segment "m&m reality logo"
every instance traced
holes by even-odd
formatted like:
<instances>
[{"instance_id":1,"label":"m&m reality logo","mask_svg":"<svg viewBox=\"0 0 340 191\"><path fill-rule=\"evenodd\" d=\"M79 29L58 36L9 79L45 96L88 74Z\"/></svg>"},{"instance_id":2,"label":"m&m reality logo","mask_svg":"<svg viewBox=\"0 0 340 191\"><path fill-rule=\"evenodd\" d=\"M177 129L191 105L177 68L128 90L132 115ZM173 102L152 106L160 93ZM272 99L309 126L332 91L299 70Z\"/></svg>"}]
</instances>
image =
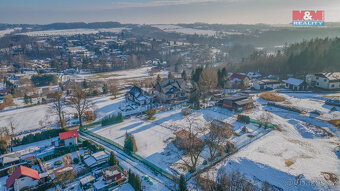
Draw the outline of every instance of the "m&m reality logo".
<instances>
[{"instance_id":1,"label":"m&m reality logo","mask_svg":"<svg viewBox=\"0 0 340 191\"><path fill-rule=\"evenodd\" d=\"M293 26L324 26L324 11L319 10L315 11L312 10L296 11L294 9L293 14L293 20L292 22Z\"/></svg>"}]
</instances>

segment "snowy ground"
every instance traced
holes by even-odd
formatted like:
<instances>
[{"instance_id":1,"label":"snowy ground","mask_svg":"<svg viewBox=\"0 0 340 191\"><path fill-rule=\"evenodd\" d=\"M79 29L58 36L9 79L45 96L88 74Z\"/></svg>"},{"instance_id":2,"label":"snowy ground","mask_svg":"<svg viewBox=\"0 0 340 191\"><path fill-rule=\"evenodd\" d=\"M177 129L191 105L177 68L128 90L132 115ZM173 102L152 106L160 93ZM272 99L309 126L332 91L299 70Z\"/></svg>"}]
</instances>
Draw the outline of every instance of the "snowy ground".
<instances>
[{"instance_id":1,"label":"snowy ground","mask_svg":"<svg viewBox=\"0 0 340 191\"><path fill-rule=\"evenodd\" d=\"M278 125L283 131L273 131L247 146L242 149L231 157L215 166L209 172L213 180L219 170L229 172L233 170L239 171L255 184L266 182L286 190L339 190L339 180L335 183L329 180L329 174L335 175L339 179L340 175L340 159L338 150L340 146L339 137L339 129L326 122L293 112L269 106L260 106L266 102L256 98L258 107L249 115L255 118L264 110L270 111L271 115L271 122ZM338 114L333 115L329 115L329 107L324 105L319 96L308 94L285 94L283 95L293 106L302 107L308 111L318 109L325 113L320 117L340 117ZM334 134L334 136L324 135L324 132L318 128L325 129Z\"/></svg>"},{"instance_id":2,"label":"snowy ground","mask_svg":"<svg viewBox=\"0 0 340 191\"><path fill-rule=\"evenodd\" d=\"M156 119L153 121L146 121L142 119L134 117L126 120L122 123L103 127L96 127L90 130L93 132L110 139L124 146L125 132L132 133L135 137L138 149L137 153L149 161L166 170L171 173L177 174L178 172L185 173L180 166L182 156L182 152L175 147L172 141L175 137L174 133L182 128L189 125L188 119L181 114L181 110L177 109L172 111L160 112L155 115ZM207 126L212 119L217 119L227 121L235 127L235 131L239 132L244 125L237 122L231 111L226 110L224 114L217 112L215 107L211 109L206 109L198 111L194 111L190 117L194 122L203 126ZM235 144L236 147L241 147L249 143L258 136L266 133L266 130L258 128L257 126L250 124L246 127L251 131L246 135L246 134L240 134L240 136L234 137L230 140ZM200 163L209 156L203 154ZM247 137L248 134L253 134L253 138ZM204 134L200 136L203 138ZM199 166L200 168L204 166Z\"/></svg>"},{"instance_id":3,"label":"snowy ground","mask_svg":"<svg viewBox=\"0 0 340 191\"><path fill-rule=\"evenodd\" d=\"M132 82L142 80L146 78L156 78L158 74L159 74L161 78L167 77L168 73L167 71L161 71L157 73L156 73L152 76L151 77L149 72L150 72L152 67L140 67L142 68L134 69L124 70L109 72L99 73L93 74L85 73L81 73L73 75L64 75L63 77L63 81L72 80L79 81L83 81L84 79L96 81L103 81L111 79L117 80L116 81L118 85L123 86Z\"/></svg>"},{"instance_id":4,"label":"snowy ground","mask_svg":"<svg viewBox=\"0 0 340 191\"><path fill-rule=\"evenodd\" d=\"M73 29L55 30L37 31L36 31L21 33L20 34L31 36L57 36L55 35L70 36L80 34L94 34L102 32L106 32L119 33L123 30L130 30L127 28L102 28L100 29Z\"/></svg>"}]
</instances>

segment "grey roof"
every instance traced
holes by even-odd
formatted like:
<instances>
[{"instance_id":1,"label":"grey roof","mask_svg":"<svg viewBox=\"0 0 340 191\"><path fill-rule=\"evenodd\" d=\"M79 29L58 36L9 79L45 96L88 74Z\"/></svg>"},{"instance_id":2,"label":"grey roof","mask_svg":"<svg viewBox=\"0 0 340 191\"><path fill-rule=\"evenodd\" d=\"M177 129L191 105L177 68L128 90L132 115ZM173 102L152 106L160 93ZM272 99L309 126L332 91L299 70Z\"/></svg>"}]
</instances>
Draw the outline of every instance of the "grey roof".
<instances>
[{"instance_id":1,"label":"grey roof","mask_svg":"<svg viewBox=\"0 0 340 191\"><path fill-rule=\"evenodd\" d=\"M236 104L242 106L240 105L250 104L248 103L253 103L253 100L251 99L245 99L243 100L237 101L235 102Z\"/></svg>"},{"instance_id":2,"label":"grey roof","mask_svg":"<svg viewBox=\"0 0 340 191\"><path fill-rule=\"evenodd\" d=\"M297 86L301 85L304 81L304 80L293 78L289 78L289 79L285 81L285 83L290 84Z\"/></svg>"},{"instance_id":3,"label":"grey roof","mask_svg":"<svg viewBox=\"0 0 340 191\"><path fill-rule=\"evenodd\" d=\"M175 92L183 90L186 91L187 89L185 80L181 79L166 79L158 83L161 89L160 91L164 93L175 93Z\"/></svg>"},{"instance_id":4,"label":"grey roof","mask_svg":"<svg viewBox=\"0 0 340 191\"><path fill-rule=\"evenodd\" d=\"M94 176L93 175L89 175L85 177L81 179L80 178L80 182L83 186L84 185L95 180Z\"/></svg>"}]
</instances>

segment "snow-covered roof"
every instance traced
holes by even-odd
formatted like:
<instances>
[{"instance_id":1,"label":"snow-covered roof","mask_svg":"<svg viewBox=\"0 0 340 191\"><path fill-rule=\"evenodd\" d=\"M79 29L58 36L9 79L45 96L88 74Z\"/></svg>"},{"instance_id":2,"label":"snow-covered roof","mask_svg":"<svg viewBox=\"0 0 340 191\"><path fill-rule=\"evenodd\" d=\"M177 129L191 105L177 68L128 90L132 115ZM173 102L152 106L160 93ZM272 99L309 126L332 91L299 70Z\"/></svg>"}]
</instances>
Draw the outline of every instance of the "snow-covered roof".
<instances>
[{"instance_id":1,"label":"snow-covered roof","mask_svg":"<svg viewBox=\"0 0 340 191\"><path fill-rule=\"evenodd\" d=\"M304 81L304 80L293 78L289 78L289 79L285 81L285 83L290 84L297 86L301 85Z\"/></svg>"},{"instance_id":2,"label":"snow-covered roof","mask_svg":"<svg viewBox=\"0 0 340 191\"><path fill-rule=\"evenodd\" d=\"M84 185L95 180L94 176L93 175L89 175L85 177L81 179L80 178L80 182L83 186Z\"/></svg>"},{"instance_id":3,"label":"snow-covered roof","mask_svg":"<svg viewBox=\"0 0 340 191\"><path fill-rule=\"evenodd\" d=\"M331 81L340 81L340 72L335 72L329 73L325 72L323 73L315 74L315 76L323 77L326 78Z\"/></svg>"},{"instance_id":4,"label":"snow-covered roof","mask_svg":"<svg viewBox=\"0 0 340 191\"><path fill-rule=\"evenodd\" d=\"M91 166L96 163L96 159L93 157L91 156L87 158L84 160L84 162L87 166Z\"/></svg>"}]
</instances>

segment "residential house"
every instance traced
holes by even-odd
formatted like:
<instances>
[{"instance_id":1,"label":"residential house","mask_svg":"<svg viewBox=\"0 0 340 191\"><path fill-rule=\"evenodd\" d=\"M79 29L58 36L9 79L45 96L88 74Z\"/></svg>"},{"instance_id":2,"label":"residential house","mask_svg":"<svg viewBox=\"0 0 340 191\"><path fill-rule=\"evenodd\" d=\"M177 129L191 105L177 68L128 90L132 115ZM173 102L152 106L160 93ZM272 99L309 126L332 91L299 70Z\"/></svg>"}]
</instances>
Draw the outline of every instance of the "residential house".
<instances>
[{"instance_id":1,"label":"residential house","mask_svg":"<svg viewBox=\"0 0 340 191\"><path fill-rule=\"evenodd\" d=\"M8 153L0 156L0 161L2 164L2 166L11 165L19 164L21 161L21 156L22 156L20 152L10 152L12 153Z\"/></svg>"},{"instance_id":2,"label":"residential house","mask_svg":"<svg viewBox=\"0 0 340 191\"><path fill-rule=\"evenodd\" d=\"M102 151L94 153L92 155L84 159L84 163L89 167L91 168L99 166L103 164L107 163L109 156L105 151Z\"/></svg>"},{"instance_id":3,"label":"residential house","mask_svg":"<svg viewBox=\"0 0 340 191\"><path fill-rule=\"evenodd\" d=\"M113 165L115 166L111 166L103 170L103 177L107 183L118 183L122 181L124 180L122 179L126 177L125 176L123 172L118 165Z\"/></svg>"},{"instance_id":4,"label":"residential house","mask_svg":"<svg viewBox=\"0 0 340 191\"><path fill-rule=\"evenodd\" d=\"M141 88L137 86L133 86L125 95L126 100L132 101L133 102L139 105L144 105L152 103L154 99L151 95Z\"/></svg>"},{"instance_id":5,"label":"residential house","mask_svg":"<svg viewBox=\"0 0 340 191\"><path fill-rule=\"evenodd\" d=\"M296 91L302 91L307 90L307 84L305 80L298 79L294 78L288 78L290 79L285 80L285 88L290 89Z\"/></svg>"},{"instance_id":6,"label":"residential house","mask_svg":"<svg viewBox=\"0 0 340 191\"><path fill-rule=\"evenodd\" d=\"M175 144L178 148L185 150L192 149L189 147L193 146L194 148L198 148L202 146L203 144L202 140L196 137L196 136L189 132L185 130L180 130L180 131L173 133L176 135ZM190 142L193 141L193 144Z\"/></svg>"},{"instance_id":7,"label":"residential house","mask_svg":"<svg viewBox=\"0 0 340 191\"><path fill-rule=\"evenodd\" d=\"M254 101L249 96L245 95L235 95L233 96L227 96L221 99L218 103L219 106L225 108L232 110L240 111L252 108L254 107Z\"/></svg>"},{"instance_id":8,"label":"residential house","mask_svg":"<svg viewBox=\"0 0 340 191\"><path fill-rule=\"evenodd\" d=\"M74 146L78 144L78 134L77 130L73 130L71 131L60 133L59 134L60 141L59 146Z\"/></svg>"},{"instance_id":9,"label":"residential house","mask_svg":"<svg viewBox=\"0 0 340 191\"><path fill-rule=\"evenodd\" d=\"M216 135L221 137L230 138L234 133L233 127L234 128L231 124L218 120L215 119L211 121L210 130L210 132Z\"/></svg>"},{"instance_id":10,"label":"residential house","mask_svg":"<svg viewBox=\"0 0 340 191\"><path fill-rule=\"evenodd\" d=\"M157 101L161 102L162 103L172 103L178 101L182 101L188 99L190 91L190 89L185 80L181 79L166 79L159 82L157 82L154 88L153 92L156 97Z\"/></svg>"},{"instance_id":11,"label":"residential house","mask_svg":"<svg viewBox=\"0 0 340 191\"><path fill-rule=\"evenodd\" d=\"M247 88L251 86L251 82L250 78L246 75L245 74L241 74L233 73L229 78L229 80L234 88L237 88L242 87Z\"/></svg>"},{"instance_id":12,"label":"residential house","mask_svg":"<svg viewBox=\"0 0 340 191\"><path fill-rule=\"evenodd\" d=\"M306 76L306 83L310 86L328 90L339 89L340 89L340 72L336 72L328 73L324 72L324 73L311 74Z\"/></svg>"},{"instance_id":13,"label":"residential house","mask_svg":"<svg viewBox=\"0 0 340 191\"><path fill-rule=\"evenodd\" d=\"M96 180L94 176L92 175L93 174L89 175L81 179L80 180L81 187L85 190L91 187L95 181Z\"/></svg>"},{"instance_id":14,"label":"residential house","mask_svg":"<svg viewBox=\"0 0 340 191\"><path fill-rule=\"evenodd\" d=\"M281 84L281 82L277 80L269 79L266 79L262 80L255 80L253 83L253 88L257 90L271 90L275 89L280 88Z\"/></svg>"},{"instance_id":15,"label":"residential house","mask_svg":"<svg viewBox=\"0 0 340 191\"><path fill-rule=\"evenodd\" d=\"M12 187L14 187L14 190L17 191L25 189L28 190L38 185L40 180L39 173L38 171L24 166L20 165L9 177L6 181L6 184L7 190Z\"/></svg>"}]
</instances>

